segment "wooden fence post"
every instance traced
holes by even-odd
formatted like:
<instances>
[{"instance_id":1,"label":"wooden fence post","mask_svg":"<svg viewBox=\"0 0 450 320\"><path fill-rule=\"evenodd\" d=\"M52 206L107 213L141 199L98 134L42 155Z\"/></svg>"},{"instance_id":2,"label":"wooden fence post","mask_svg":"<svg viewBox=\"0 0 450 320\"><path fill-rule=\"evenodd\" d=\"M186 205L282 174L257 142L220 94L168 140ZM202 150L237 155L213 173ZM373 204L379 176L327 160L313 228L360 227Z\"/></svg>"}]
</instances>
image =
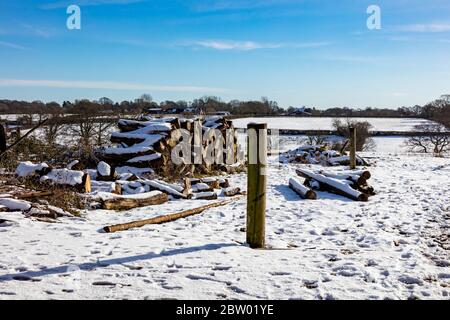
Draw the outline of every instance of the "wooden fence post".
<instances>
[{"instance_id":1,"label":"wooden fence post","mask_svg":"<svg viewBox=\"0 0 450 320\"><path fill-rule=\"evenodd\" d=\"M352 127L348 130L350 130L350 169L352 170L356 169L356 128Z\"/></svg>"},{"instance_id":2,"label":"wooden fence post","mask_svg":"<svg viewBox=\"0 0 450 320\"><path fill-rule=\"evenodd\" d=\"M265 247L265 220L267 175L266 177L267 154L267 124L261 124L249 123L247 129L247 157L248 162L247 195L247 243L254 249Z\"/></svg>"}]
</instances>

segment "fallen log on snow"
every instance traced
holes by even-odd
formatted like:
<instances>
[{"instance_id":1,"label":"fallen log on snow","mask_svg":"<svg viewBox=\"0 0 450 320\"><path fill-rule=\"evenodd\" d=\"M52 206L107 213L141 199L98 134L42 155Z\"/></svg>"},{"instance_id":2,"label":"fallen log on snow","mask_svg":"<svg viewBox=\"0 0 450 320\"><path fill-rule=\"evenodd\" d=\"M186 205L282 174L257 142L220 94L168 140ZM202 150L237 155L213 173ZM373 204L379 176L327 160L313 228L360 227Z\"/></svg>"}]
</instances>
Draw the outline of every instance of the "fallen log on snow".
<instances>
[{"instance_id":1,"label":"fallen log on snow","mask_svg":"<svg viewBox=\"0 0 450 320\"><path fill-rule=\"evenodd\" d=\"M192 184L191 190L193 193L206 192L210 192L214 191L214 188L210 187L211 186L205 183L198 183L193 185Z\"/></svg>"},{"instance_id":2,"label":"fallen log on snow","mask_svg":"<svg viewBox=\"0 0 450 320\"><path fill-rule=\"evenodd\" d=\"M333 157L328 159L328 161L332 166L343 165L349 165L350 163L350 156L342 156L340 157ZM362 158L358 156L356 157L357 165L362 166L369 166L369 164Z\"/></svg>"},{"instance_id":3,"label":"fallen log on snow","mask_svg":"<svg viewBox=\"0 0 450 320\"><path fill-rule=\"evenodd\" d=\"M50 172L40 178L40 182L50 182L48 183L75 189L77 192L91 193L91 182L90 175L81 171L77 171L65 169L52 169Z\"/></svg>"},{"instance_id":4,"label":"fallen log on snow","mask_svg":"<svg viewBox=\"0 0 450 320\"><path fill-rule=\"evenodd\" d=\"M353 170L349 171L340 171L339 174L348 175L354 175L359 176L367 180L368 180L371 178L371 174L369 171L365 170Z\"/></svg>"},{"instance_id":5,"label":"fallen log on snow","mask_svg":"<svg viewBox=\"0 0 450 320\"><path fill-rule=\"evenodd\" d=\"M327 177L336 179L341 180L345 180L353 182L356 186L365 186L367 185L367 181L364 177L353 174L343 174L326 172L322 170L319 173Z\"/></svg>"},{"instance_id":6,"label":"fallen log on snow","mask_svg":"<svg viewBox=\"0 0 450 320\"><path fill-rule=\"evenodd\" d=\"M153 191L151 192L142 194L127 196L119 196L108 199L102 200L101 205L102 209L109 210L114 210L118 211L129 210L134 208L155 205L161 204L167 202L168 198L167 194L159 191Z\"/></svg>"},{"instance_id":7,"label":"fallen log on snow","mask_svg":"<svg viewBox=\"0 0 450 320\"><path fill-rule=\"evenodd\" d=\"M154 180L141 180L140 182L143 184L147 185L152 188L152 189L161 191L166 193L169 194L175 198L180 199L186 199L190 196L182 193L184 191L182 187L177 188L172 185L169 184L162 181Z\"/></svg>"},{"instance_id":8,"label":"fallen log on snow","mask_svg":"<svg viewBox=\"0 0 450 320\"><path fill-rule=\"evenodd\" d=\"M193 199L198 200L216 200L218 197L216 193L214 192L201 192L199 193L195 193L193 197Z\"/></svg>"},{"instance_id":9,"label":"fallen log on snow","mask_svg":"<svg viewBox=\"0 0 450 320\"><path fill-rule=\"evenodd\" d=\"M35 164L28 161L26 162L21 162L16 169L16 175L20 178L29 178L27 177L35 178L37 183L49 183L53 185L57 185L73 189L79 192L91 193L91 182L90 175L82 171L70 170L65 168L63 169L54 169L45 164L47 163Z\"/></svg>"},{"instance_id":10,"label":"fallen log on snow","mask_svg":"<svg viewBox=\"0 0 450 320\"><path fill-rule=\"evenodd\" d=\"M121 224L109 226L104 227L103 230L108 233L111 233L128 230L134 228L138 228L146 225L153 224L160 224L174 221L183 218L202 213L206 210L213 208L227 205L242 198L242 196L241 196L223 201L210 204L196 208L183 211L176 213L161 216L144 220L135 221L128 223Z\"/></svg>"},{"instance_id":11,"label":"fallen log on snow","mask_svg":"<svg viewBox=\"0 0 450 320\"><path fill-rule=\"evenodd\" d=\"M227 188L223 188L222 190L222 194L226 197L230 197L235 196L241 194L241 189L238 187L231 187Z\"/></svg>"},{"instance_id":12,"label":"fallen log on snow","mask_svg":"<svg viewBox=\"0 0 450 320\"><path fill-rule=\"evenodd\" d=\"M301 184L300 182L293 178L292 177L289 181L289 187L300 196L304 199L315 200L317 199L317 194L312 190Z\"/></svg>"},{"instance_id":13,"label":"fallen log on snow","mask_svg":"<svg viewBox=\"0 0 450 320\"><path fill-rule=\"evenodd\" d=\"M364 202L368 201L369 196L359 191L352 188L348 183L341 181L337 179L327 177L321 174L318 174L308 170L304 169L297 169L296 172L298 175L308 179L314 180L320 183L321 187L327 191L349 198L356 201L364 201Z\"/></svg>"}]
</instances>

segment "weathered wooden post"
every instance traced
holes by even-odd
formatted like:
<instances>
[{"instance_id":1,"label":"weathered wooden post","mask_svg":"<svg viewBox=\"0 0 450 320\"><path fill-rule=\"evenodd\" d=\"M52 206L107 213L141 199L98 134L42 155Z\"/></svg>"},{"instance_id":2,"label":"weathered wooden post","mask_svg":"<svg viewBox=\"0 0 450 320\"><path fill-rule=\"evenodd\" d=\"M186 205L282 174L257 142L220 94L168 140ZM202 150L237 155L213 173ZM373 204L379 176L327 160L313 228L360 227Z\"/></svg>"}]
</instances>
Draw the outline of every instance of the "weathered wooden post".
<instances>
[{"instance_id":1,"label":"weathered wooden post","mask_svg":"<svg viewBox=\"0 0 450 320\"><path fill-rule=\"evenodd\" d=\"M247 157L248 162L247 197L247 242L251 248L265 248L265 221L266 199L266 191L267 181L266 176L267 154L267 124L261 124L249 123L247 129Z\"/></svg>"},{"instance_id":2,"label":"weathered wooden post","mask_svg":"<svg viewBox=\"0 0 450 320\"><path fill-rule=\"evenodd\" d=\"M356 169L356 128L352 127L349 128L350 132L350 169L352 170Z\"/></svg>"}]
</instances>

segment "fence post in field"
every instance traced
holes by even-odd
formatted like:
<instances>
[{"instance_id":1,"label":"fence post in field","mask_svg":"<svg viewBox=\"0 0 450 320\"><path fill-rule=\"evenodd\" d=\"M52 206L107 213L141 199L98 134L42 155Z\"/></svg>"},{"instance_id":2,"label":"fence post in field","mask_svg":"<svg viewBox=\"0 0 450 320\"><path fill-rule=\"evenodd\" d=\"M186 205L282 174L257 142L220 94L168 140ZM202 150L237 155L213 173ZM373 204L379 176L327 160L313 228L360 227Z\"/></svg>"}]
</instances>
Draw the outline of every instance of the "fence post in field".
<instances>
[{"instance_id":1,"label":"fence post in field","mask_svg":"<svg viewBox=\"0 0 450 320\"><path fill-rule=\"evenodd\" d=\"M266 177L267 154L267 124L261 124L249 123L247 129L247 158L248 162L247 193L247 243L254 249L265 247L265 219L267 175Z\"/></svg>"},{"instance_id":2,"label":"fence post in field","mask_svg":"<svg viewBox=\"0 0 450 320\"><path fill-rule=\"evenodd\" d=\"M356 128L352 127L350 129L350 169L352 170L356 169Z\"/></svg>"}]
</instances>

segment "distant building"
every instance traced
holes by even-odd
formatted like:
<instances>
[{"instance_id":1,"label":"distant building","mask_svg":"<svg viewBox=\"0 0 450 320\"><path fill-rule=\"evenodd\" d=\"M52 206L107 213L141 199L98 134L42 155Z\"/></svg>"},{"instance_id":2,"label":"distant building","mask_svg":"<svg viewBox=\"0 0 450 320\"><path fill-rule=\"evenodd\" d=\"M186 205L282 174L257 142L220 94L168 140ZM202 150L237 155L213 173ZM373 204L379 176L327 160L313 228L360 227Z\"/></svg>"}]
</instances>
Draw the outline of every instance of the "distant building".
<instances>
[{"instance_id":1,"label":"distant building","mask_svg":"<svg viewBox=\"0 0 450 320\"><path fill-rule=\"evenodd\" d=\"M290 113L290 115L298 115L311 116L312 114L312 109L304 106L303 107L299 107L295 108Z\"/></svg>"}]
</instances>

